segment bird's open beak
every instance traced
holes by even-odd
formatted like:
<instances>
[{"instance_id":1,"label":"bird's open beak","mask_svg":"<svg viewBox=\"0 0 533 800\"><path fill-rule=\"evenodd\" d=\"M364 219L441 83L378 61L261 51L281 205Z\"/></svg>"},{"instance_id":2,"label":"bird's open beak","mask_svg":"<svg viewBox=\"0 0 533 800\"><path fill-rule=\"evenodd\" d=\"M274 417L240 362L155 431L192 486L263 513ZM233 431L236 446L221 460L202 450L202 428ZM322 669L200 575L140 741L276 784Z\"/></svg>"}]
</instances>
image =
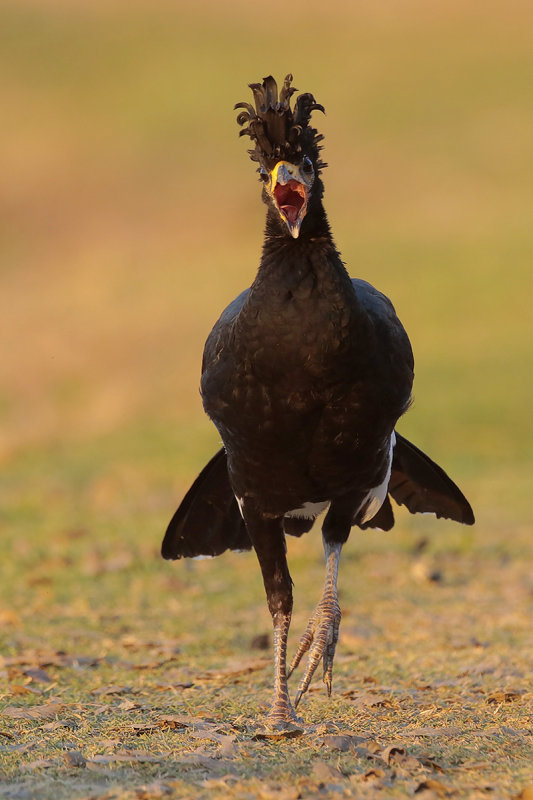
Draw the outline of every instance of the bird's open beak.
<instances>
[{"instance_id":1,"label":"bird's open beak","mask_svg":"<svg viewBox=\"0 0 533 800\"><path fill-rule=\"evenodd\" d=\"M298 166L286 161L279 161L270 173L270 193L276 205L278 211L282 219L286 224L293 238L298 238L302 222L307 212L308 202L311 187L302 174Z\"/></svg>"}]
</instances>

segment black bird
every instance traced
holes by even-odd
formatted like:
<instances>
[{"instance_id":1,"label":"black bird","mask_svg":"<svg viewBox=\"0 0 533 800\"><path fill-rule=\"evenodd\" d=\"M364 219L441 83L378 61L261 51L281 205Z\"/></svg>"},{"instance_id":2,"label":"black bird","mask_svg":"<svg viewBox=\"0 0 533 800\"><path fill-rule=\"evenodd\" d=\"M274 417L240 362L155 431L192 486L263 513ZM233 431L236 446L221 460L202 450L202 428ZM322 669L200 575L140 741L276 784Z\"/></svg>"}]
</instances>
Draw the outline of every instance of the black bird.
<instances>
[{"instance_id":1,"label":"black bird","mask_svg":"<svg viewBox=\"0 0 533 800\"><path fill-rule=\"evenodd\" d=\"M439 466L395 431L395 425L410 403L414 363L409 339L390 301L366 281L350 278L333 241L323 205L321 137L310 124L311 112L323 109L309 93L299 94L291 110L292 76L287 75L280 93L272 76L250 86L256 104L240 103L237 121L255 145L248 152L258 168L267 215L262 257L255 281L226 308L206 341L200 386L204 407L221 435L224 446L202 470L169 524L161 552L166 559L219 554L226 550L256 549L274 629L275 684L268 726L284 730L301 724L289 699L287 679L307 651L309 657L293 703L296 708L321 659L327 692L331 693L332 671L341 615L337 597L337 576L341 551L352 527L390 529L395 524L389 496L412 512L429 512L467 524L475 522L472 509L459 489ZM286 661L287 639L293 605L292 584L286 557L285 533L298 536L310 530L316 517L327 509L322 528L326 562L324 593L312 616L288 671Z\"/></svg>"}]
</instances>

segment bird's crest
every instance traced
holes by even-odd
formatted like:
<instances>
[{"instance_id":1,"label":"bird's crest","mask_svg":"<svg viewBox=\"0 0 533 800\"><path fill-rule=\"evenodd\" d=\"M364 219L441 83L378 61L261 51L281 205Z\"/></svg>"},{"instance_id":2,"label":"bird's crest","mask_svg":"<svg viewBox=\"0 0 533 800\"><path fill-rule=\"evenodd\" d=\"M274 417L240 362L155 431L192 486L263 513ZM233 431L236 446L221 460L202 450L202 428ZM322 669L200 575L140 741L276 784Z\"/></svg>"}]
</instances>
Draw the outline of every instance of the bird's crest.
<instances>
[{"instance_id":1,"label":"bird's crest","mask_svg":"<svg viewBox=\"0 0 533 800\"><path fill-rule=\"evenodd\" d=\"M262 83L249 84L254 96L255 108L248 102L237 103L234 109L242 109L237 118L237 123L244 127L240 132L240 136L249 135L256 147L248 151L253 161L265 163L274 162L281 159L296 163L305 155L312 157L318 170L327 165L318 159L319 143L324 137L309 125L312 110L319 110L325 113L322 105L318 104L311 93L303 93L298 96L292 110L290 106L291 96L298 90L291 85L293 75L287 74L278 96L278 85L272 76L265 77Z\"/></svg>"}]
</instances>

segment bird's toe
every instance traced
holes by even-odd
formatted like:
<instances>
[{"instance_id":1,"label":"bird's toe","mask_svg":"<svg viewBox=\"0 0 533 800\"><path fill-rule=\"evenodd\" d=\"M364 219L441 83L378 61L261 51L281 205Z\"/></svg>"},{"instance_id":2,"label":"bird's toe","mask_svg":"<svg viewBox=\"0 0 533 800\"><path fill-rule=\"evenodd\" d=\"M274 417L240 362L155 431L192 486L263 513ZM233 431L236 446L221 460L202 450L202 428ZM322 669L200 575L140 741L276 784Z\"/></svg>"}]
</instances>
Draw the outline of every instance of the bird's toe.
<instances>
[{"instance_id":1,"label":"bird's toe","mask_svg":"<svg viewBox=\"0 0 533 800\"><path fill-rule=\"evenodd\" d=\"M299 684L294 703L296 709L303 695L307 690L319 663L323 660L323 677L329 695L331 694L332 676L335 651L338 637L341 614L338 602L321 602L310 620L291 665L289 675L298 665L303 655L308 652L308 658L304 674Z\"/></svg>"},{"instance_id":2,"label":"bird's toe","mask_svg":"<svg viewBox=\"0 0 533 800\"><path fill-rule=\"evenodd\" d=\"M278 699L274 702L265 720L263 732L277 734L288 736L295 735L304 731L303 724L303 720L295 712L293 707L290 702L285 702Z\"/></svg>"}]
</instances>

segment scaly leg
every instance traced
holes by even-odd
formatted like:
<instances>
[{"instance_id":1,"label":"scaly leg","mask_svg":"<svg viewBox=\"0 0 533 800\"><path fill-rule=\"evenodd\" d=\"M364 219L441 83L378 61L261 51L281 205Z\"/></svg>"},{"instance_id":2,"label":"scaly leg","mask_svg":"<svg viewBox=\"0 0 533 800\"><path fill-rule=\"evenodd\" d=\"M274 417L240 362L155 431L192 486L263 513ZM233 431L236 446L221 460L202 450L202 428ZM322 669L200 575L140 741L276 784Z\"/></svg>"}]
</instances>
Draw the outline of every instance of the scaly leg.
<instances>
[{"instance_id":1,"label":"scaly leg","mask_svg":"<svg viewBox=\"0 0 533 800\"><path fill-rule=\"evenodd\" d=\"M298 718L291 703L288 690L286 657L287 651L287 639L291 618L293 601L292 594L292 583L286 559L285 542L281 519L264 518L244 507L244 518L258 558L262 573L269 609L272 617L274 630L274 694L271 708L266 718L266 728L278 731L292 731L301 728L302 719Z\"/></svg>"},{"instance_id":2,"label":"scaly leg","mask_svg":"<svg viewBox=\"0 0 533 800\"><path fill-rule=\"evenodd\" d=\"M338 636L341 616L337 593L337 584L338 572L342 543L329 543L324 538L324 547L326 559L326 575L323 595L314 612L303 635L289 670L288 678L300 662L304 654L309 651L308 659L305 672L299 684L294 704L295 709L302 696L307 690L314 673L321 659L323 660L323 679L327 688L328 696L331 695L333 663Z\"/></svg>"},{"instance_id":3,"label":"scaly leg","mask_svg":"<svg viewBox=\"0 0 533 800\"><path fill-rule=\"evenodd\" d=\"M275 670L274 681L274 694L271 708L267 716L267 727L277 730L292 730L301 726L302 720L296 714L291 703L288 690L286 657L287 651L287 640L290 621L290 615L280 614L273 617L274 629L274 666Z\"/></svg>"}]
</instances>

